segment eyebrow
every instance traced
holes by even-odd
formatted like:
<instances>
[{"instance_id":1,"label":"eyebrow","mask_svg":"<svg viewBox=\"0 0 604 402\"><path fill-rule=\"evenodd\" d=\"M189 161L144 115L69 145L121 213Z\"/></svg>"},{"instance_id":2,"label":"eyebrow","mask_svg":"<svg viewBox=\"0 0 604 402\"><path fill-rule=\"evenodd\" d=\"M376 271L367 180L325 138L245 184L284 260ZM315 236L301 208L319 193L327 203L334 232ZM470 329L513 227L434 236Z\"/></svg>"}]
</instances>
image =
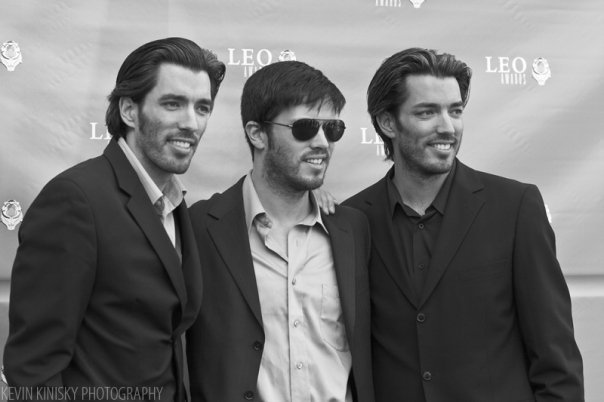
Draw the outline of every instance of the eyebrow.
<instances>
[{"instance_id":1,"label":"eyebrow","mask_svg":"<svg viewBox=\"0 0 604 402\"><path fill-rule=\"evenodd\" d=\"M175 100L183 102L188 102L189 100L190 99L185 96L176 94L172 94L168 93L170 94L165 94L160 97L159 99L160 103L162 101L171 100ZM207 98L201 98L195 103L200 103L204 104L209 105L211 106L213 103L211 99Z\"/></svg>"},{"instance_id":2,"label":"eyebrow","mask_svg":"<svg viewBox=\"0 0 604 402\"><path fill-rule=\"evenodd\" d=\"M436 103L425 102L423 103L419 103L415 105L413 105L413 108L436 108L440 106L440 104ZM452 103L447 106L449 107L463 107L464 105L462 101L458 101Z\"/></svg>"}]
</instances>

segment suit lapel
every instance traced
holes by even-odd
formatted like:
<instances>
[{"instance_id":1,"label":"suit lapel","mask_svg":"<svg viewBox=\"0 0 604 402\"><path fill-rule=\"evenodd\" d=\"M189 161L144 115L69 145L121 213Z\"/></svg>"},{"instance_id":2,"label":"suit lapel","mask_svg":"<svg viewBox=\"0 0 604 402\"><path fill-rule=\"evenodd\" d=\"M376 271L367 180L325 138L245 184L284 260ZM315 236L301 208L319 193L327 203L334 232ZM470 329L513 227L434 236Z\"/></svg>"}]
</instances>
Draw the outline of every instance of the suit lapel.
<instances>
[{"instance_id":1,"label":"suit lapel","mask_svg":"<svg viewBox=\"0 0 604 402\"><path fill-rule=\"evenodd\" d=\"M114 169L119 187L129 196L126 207L149 241L164 266L172 284L183 307L187 304L187 295L180 262L177 254L140 181L137 175L115 140L111 140L104 153Z\"/></svg>"},{"instance_id":2,"label":"suit lapel","mask_svg":"<svg viewBox=\"0 0 604 402\"><path fill-rule=\"evenodd\" d=\"M388 175L376 184L376 191L368 198L364 201L370 206L364 210L368 216L371 226L372 241L374 248L384 262L386 269L399 288L412 305L417 306L418 296L413 288L411 279L405 269L403 264L404 260L402 246L402 244L397 244L394 240L399 238L399 234L395 232L388 200L387 182L386 182ZM372 259L377 258L374 255Z\"/></svg>"},{"instance_id":3,"label":"suit lapel","mask_svg":"<svg viewBox=\"0 0 604 402\"><path fill-rule=\"evenodd\" d=\"M355 287L356 274L355 251L353 234L348 223L338 219L337 215L326 215L322 214L322 219L329 233L336 276L345 325L349 343L353 345L356 312Z\"/></svg>"},{"instance_id":4,"label":"suit lapel","mask_svg":"<svg viewBox=\"0 0 604 402\"><path fill-rule=\"evenodd\" d=\"M257 320L262 326L262 319L260 303L247 230L242 191L243 178L239 182L222 194L212 209L208 211L208 223L207 228L210 236L215 245L218 252L222 258Z\"/></svg>"},{"instance_id":5,"label":"suit lapel","mask_svg":"<svg viewBox=\"0 0 604 402\"><path fill-rule=\"evenodd\" d=\"M447 267L465 238L475 218L485 202L479 191L484 187L470 168L457 161L458 165L445 211L440 232L433 253L428 274L422 293L419 307L425 303L445 272Z\"/></svg>"}]
</instances>

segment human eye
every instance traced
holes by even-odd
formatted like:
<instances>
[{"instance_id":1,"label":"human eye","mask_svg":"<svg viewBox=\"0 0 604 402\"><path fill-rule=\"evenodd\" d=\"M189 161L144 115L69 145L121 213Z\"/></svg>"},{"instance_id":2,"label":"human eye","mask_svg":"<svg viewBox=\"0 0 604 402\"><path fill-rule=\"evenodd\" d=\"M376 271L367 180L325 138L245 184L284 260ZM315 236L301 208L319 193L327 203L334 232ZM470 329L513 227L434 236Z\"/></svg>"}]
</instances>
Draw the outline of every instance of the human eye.
<instances>
[{"instance_id":1,"label":"human eye","mask_svg":"<svg viewBox=\"0 0 604 402\"><path fill-rule=\"evenodd\" d=\"M163 106L168 110L176 110L180 107L181 103L175 100L169 100L164 102L163 101Z\"/></svg>"},{"instance_id":2,"label":"human eye","mask_svg":"<svg viewBox=\"0 0 604 402\"><path fill-rule=\"evenodd\" d=\"M463 107L456 107L452 109L451 108L450 114L455 117L461 117L463 113Z\"/></svg>"},{"instance_id":3,"label":"human eye","mask_svg":"<svg viewBox=\"0 0 604 402\"><path fill-rule=\"evenodd\" d=\"M197 105L196 109L199 114L204 115L211 113L211 106L208 104L204 104L206 103Z\"/></svg>"},{"instance_id":4,"label":"human eye","mask_svg":"<svg viewBox=\"0 0 604 402\"><path fill-rule=\"evenodd\" d=\"M415 115L420 118L424 119L432 117L434 115L434 111L431 109L424 109L416 111Z\"/></svg>"}]
</instances>

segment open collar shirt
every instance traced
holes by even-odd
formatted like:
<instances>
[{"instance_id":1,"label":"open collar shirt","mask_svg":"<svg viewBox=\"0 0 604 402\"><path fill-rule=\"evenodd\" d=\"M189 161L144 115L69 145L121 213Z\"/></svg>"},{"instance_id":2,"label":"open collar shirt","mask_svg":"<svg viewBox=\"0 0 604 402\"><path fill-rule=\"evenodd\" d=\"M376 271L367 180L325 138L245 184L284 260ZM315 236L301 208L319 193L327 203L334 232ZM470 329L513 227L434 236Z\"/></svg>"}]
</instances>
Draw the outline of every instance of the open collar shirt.
<instances>
[{"instance_id":1,"label":"open collar shirt","mask_svg":"<svg viewBox=\"0 0 604 402\"><path fill-rule=\"evenodd\" d=\"M321 402L330 401L352 402L352 397L348 384L352 361L344 326L329 234L323 222L315 198L311 193L312 212L289 231L286 244L280 244L271 234L272 221L260 201L249 174L243 182L243 195L246 220L262 315L265 341L257 383L260 400L264 402Z\"/></svg>"},{"instance_id":2,"label":"open collar shirt","mask_svg":"<svg viewBox=\"0 0 604 402\"><path fill-rule=\"evenodd\" d=\"M130 148L123 137L118 139L118 144L135 171L157 213L173 245L177 250L179 257L181 254L179 236L176 225L173 211L178 207L183 200L186 190L178 177L173 175L169 181L163 193L152 179L134 153Z\"/></svg>"}]
</instances>

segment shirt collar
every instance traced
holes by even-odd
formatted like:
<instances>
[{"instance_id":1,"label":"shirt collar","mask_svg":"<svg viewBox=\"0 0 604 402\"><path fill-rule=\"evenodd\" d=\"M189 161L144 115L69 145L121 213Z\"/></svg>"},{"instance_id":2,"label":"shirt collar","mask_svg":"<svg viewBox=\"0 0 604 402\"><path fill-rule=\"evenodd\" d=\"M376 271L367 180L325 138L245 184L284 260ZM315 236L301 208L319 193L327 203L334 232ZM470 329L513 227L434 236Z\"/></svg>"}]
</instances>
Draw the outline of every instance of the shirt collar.
<instances>
[{"instance_id":1,"label":"shirt collar","mask_svg":"<svg viewBox=\"0 0 604 402\"><path fill-rule=\"evenodd\" d=\"M251 176L251 170L244 180L242 188L245 214L245 218L248 234L257 216L262 222L265 226L270 226L270 218L262 204L255 189ZM311 204L311 213L309 214L301 221L297 224L313 227L317 223L328 233L327 229L324 224L320 212L317 201L313 193L309 191Z\"/></svg>"},{"instance_id":2,"label":"shirt collar","mask_svg":"<svg viewBox=\"0 0 604 402\"><path fill-rule=\"evenodd\" d=\"M453 179L455 175L457 167L457 162L455 160L451 169L435 198L431 204L438 212L444 215L449 195L452 185ZM404 204L399 192L395 185L393 180L394 176L394 167L387 173L387 188L389 203L389 209L391 212L391 216L393 216L395 212L398 203L402 208Z\"/></svg>"},{"instance_id":3,"label":"shirt collar","mask_svg":"<svg viewBox=\"0 0 604 402\"><path fill-rule=\"evenodd\" d=\"M172 175L171 178L165 188L164 194L155 183L150 176L122 136L118 140L118 144L135 171L145 190L152 204L156 205L160 198L165 197L165 207L162 215L167 215L177 208L183 200L187 190L177 176Z\"/></svg>"}]
</instances>

